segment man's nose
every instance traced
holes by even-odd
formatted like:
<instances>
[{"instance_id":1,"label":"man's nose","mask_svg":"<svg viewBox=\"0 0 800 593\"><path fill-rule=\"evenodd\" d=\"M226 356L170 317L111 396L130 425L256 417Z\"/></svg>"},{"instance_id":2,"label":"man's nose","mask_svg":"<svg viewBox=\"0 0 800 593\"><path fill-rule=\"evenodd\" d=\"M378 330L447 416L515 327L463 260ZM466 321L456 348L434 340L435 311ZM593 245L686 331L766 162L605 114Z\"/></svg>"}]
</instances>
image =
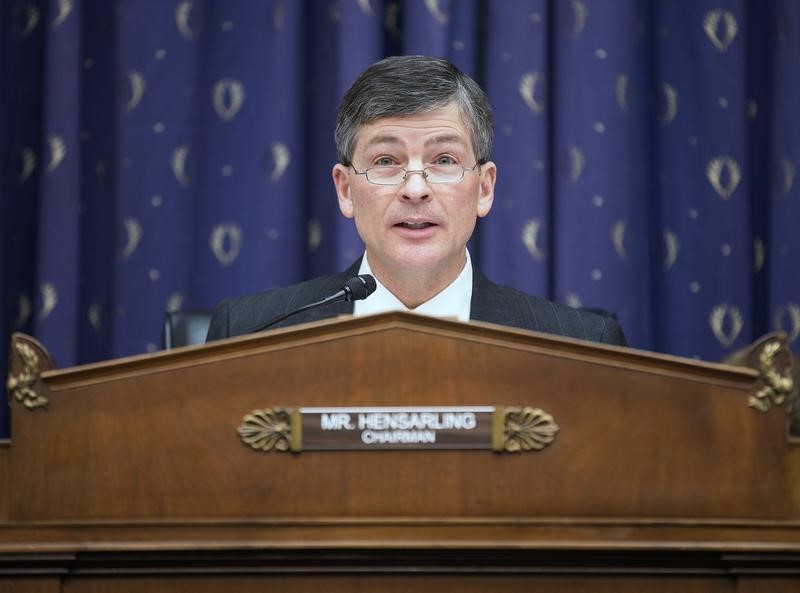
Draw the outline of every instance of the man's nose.
<instances>
[{"instance_id":1,"label":"man's nose","mask_svg":"<svg viewBox=\"0 0 800 593\"><path fill-rule=\"evenodd\" d=\"M428 197L430 188L429 187L424 169L419 170L411 170L407 171L402 185L402 194L404 198L411 199L425 199Z\"/></svg>"}]
</instances>

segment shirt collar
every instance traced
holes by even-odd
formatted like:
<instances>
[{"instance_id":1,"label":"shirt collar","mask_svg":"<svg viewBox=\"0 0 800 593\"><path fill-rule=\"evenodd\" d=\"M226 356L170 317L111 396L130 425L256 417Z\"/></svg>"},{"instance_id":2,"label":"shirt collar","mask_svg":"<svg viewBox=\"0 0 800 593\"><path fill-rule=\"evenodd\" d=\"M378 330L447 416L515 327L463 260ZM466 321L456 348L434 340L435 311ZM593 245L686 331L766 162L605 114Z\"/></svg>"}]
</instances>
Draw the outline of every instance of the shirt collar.
<instances>
[{"instance_id":1,"label":"shirt collar","mask_svg":"<svg viewBox=\"0 0 800 593\"><path fill-rule=\"evenodd\" d=\"M407 311L437 317L455 318L461 321L468 321L470 317L470 312L473 282L473 273L469 251L466 249L466 262L459 276L439 293L413 310L408 308L376 278L376 290L366 299L354 302L354 315L359 316L392 311ZM358 274L371 274L367 255L365 252L359 270Z\"/></svg>"}]
</instances>

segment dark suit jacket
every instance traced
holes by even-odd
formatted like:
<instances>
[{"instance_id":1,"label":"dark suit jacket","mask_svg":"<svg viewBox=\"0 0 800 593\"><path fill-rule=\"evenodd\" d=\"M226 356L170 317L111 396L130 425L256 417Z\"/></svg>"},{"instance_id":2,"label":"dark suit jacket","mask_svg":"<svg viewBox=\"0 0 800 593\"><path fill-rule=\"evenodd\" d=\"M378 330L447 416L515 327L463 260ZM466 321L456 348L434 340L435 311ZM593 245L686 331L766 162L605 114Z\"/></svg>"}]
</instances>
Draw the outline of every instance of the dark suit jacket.
<instances>
[{"instance_id":1,"label":"dark suit jacket","mask_svg":"<svg viewBox=\"0 0 800 593\"><path fill-rule=\"evenodd\" d=\"M473 286L470 319L581 339L617 345L627 345L622 330L612 317L562 305L493 283L473 267ZM360 259L344 272L235 299L225 300L214 310L207 337L208 341L249 333L256 328L272 319L337 292L349 278L358 274ZM316 308L295 315L270 327L277 328L353 313L353 302L341 302Z\"/></svg>"}]
</instances>

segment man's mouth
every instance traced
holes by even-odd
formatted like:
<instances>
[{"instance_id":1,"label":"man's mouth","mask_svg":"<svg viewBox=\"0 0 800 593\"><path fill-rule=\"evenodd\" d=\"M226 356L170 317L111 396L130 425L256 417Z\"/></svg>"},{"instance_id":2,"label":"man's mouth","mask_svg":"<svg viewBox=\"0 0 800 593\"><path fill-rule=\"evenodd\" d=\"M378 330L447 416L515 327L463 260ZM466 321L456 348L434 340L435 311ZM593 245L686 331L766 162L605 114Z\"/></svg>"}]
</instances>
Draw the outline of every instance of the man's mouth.
<instances>
[{"instance_id":1,"label":"man's mouth","mask_svg":"<svg viewBox=\"0 0 800 593\"><path fill-rule=\"evenodd\" d=\"M401 222L394 226L399 226L403 228L418 230L427 228L433 226L437 226L433 223L427 222Z\"/></svg>"}]
</instances>

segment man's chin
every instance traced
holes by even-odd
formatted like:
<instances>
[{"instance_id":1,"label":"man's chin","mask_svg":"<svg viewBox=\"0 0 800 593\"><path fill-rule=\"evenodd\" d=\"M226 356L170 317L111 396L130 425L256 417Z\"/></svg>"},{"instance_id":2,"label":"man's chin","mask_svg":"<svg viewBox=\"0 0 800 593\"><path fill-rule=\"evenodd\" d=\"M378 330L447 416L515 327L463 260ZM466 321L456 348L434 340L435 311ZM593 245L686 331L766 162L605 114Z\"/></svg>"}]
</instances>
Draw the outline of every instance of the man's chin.
<instances>
[{"instance_id":1,"label":"man's chin","mask_svg":"<svg viewBox=\"0 0 800 593\"><path fill-rule=\"evenodd\" d=\"M456 275L460 272L466 259L465 254L463 259L439 253L426 253L420 250L414 250L397 254L387 262L386 271L390 273L406 275L410 274L429 275L447 274L449 270L457 270ZM372 266L372 256L369 262Z\"/></svg>"}]
</instances>

